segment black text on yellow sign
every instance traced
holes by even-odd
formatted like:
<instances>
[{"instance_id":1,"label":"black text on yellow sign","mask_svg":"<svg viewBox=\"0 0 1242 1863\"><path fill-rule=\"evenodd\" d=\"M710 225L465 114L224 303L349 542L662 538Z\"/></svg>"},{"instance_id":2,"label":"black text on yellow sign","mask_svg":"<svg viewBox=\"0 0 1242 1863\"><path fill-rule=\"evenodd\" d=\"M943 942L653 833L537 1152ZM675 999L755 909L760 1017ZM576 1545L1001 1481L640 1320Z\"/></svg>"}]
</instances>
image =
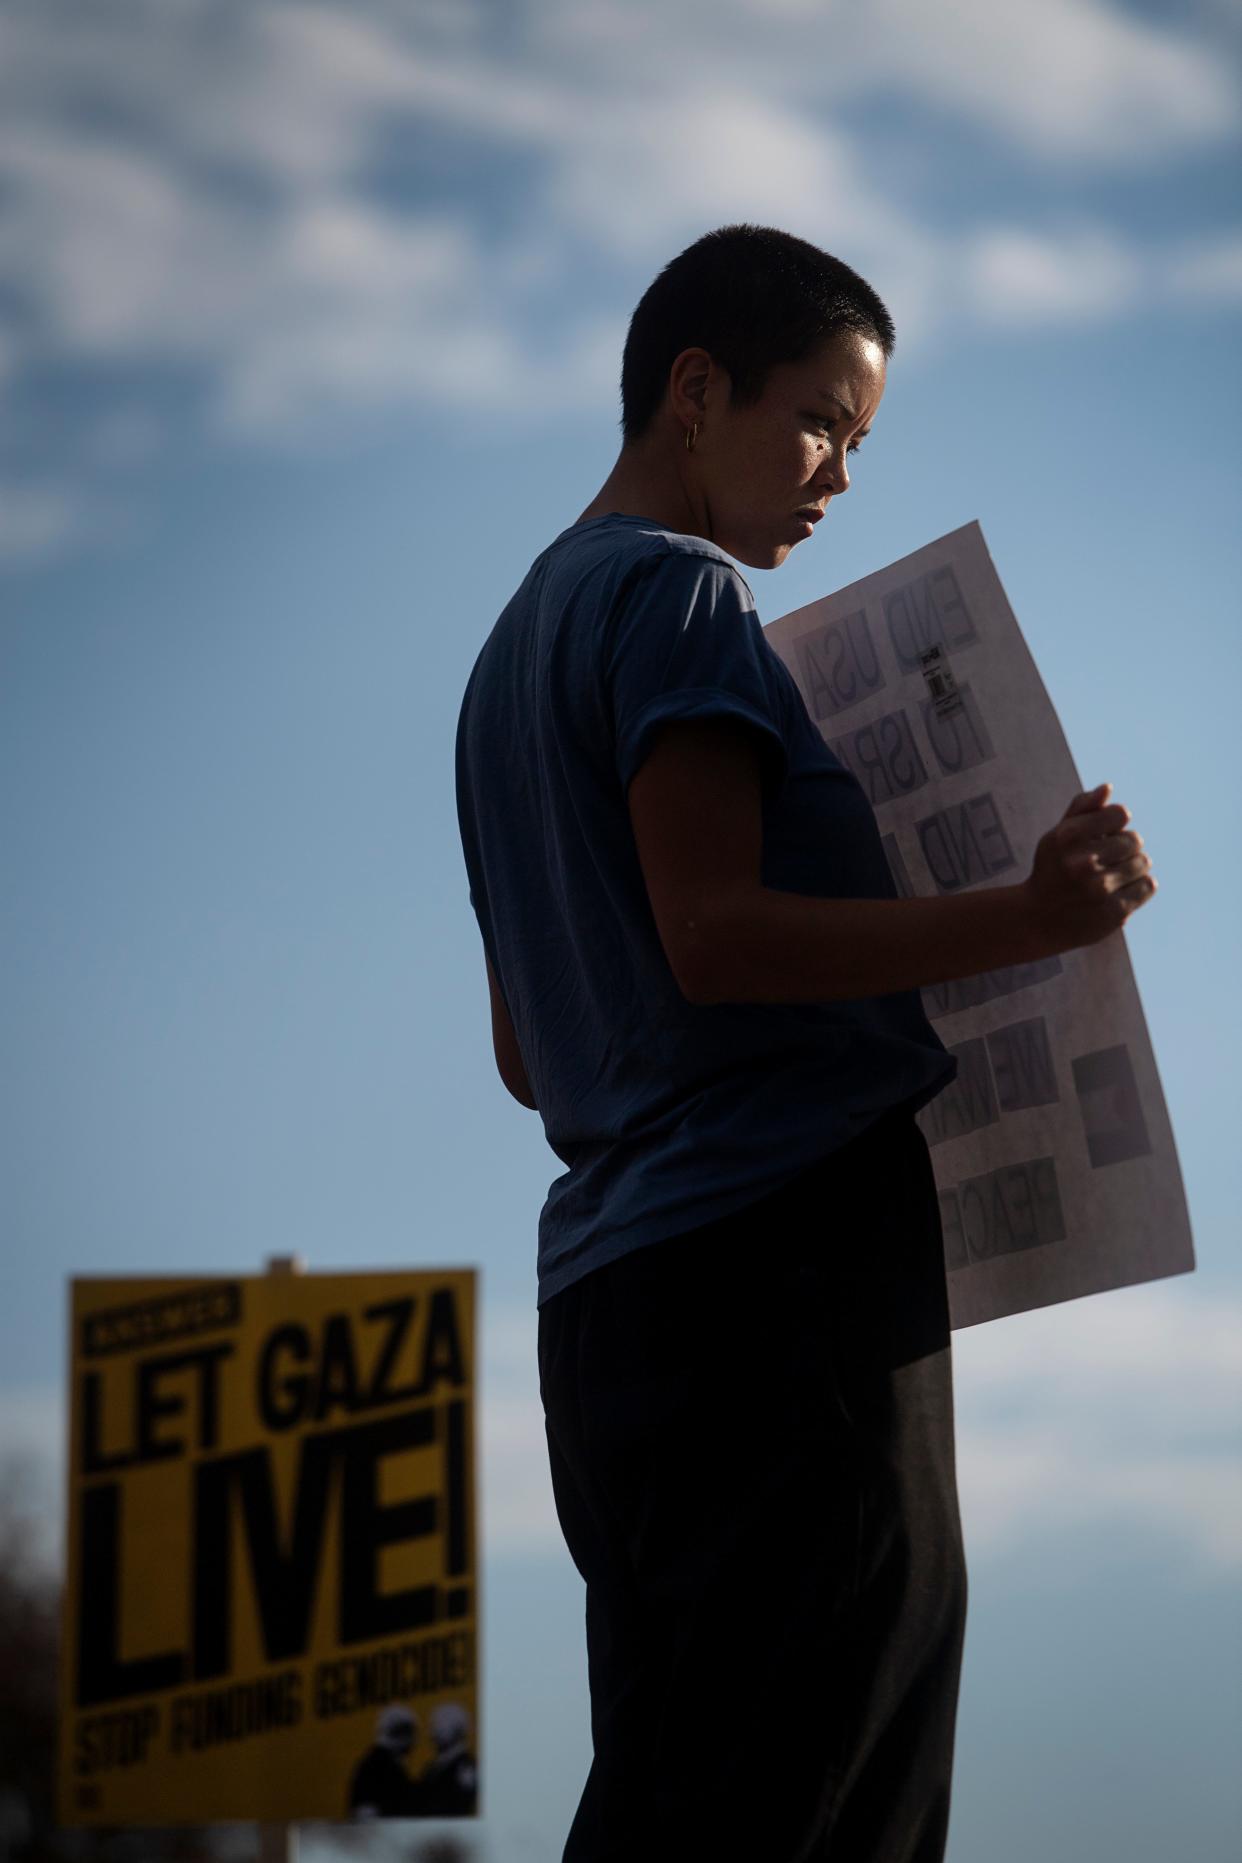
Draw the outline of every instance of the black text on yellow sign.
<instances>
[{"instance_id":1,"label":"black text on yellow sign","mask_svg":"<svg viewBox=\"0 0 1242 1863\"><path fill-rule=\"evenodd\" d=\"M469 1814L477 1808L477 1558L474 1491L474 1273L449 1272L205 1280L84 1280L73 1284L69 1544L62 1684L61 1822L109 1824Z\"/></svg>"}]
</instances>

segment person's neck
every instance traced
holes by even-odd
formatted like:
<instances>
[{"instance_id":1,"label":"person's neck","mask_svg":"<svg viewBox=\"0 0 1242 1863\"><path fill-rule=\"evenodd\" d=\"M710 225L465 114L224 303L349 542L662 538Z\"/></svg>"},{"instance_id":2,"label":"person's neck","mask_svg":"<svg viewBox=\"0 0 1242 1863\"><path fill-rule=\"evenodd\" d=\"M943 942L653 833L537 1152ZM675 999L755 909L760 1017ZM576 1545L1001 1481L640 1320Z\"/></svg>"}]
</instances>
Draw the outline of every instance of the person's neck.
<instances>
[{"instance_id":1,"label":"person's neck","mask_svg":"<svg viewBox=\"0 0 1242 1863\"><path fill-rule=\"evenodd\" d=\"M624 447L606 481L576 522L613 514L642 517L665 528L693 535L708 536L701 514L697 513L676 461L667 449L639 445Z\"/></svg>"}]
</instances>

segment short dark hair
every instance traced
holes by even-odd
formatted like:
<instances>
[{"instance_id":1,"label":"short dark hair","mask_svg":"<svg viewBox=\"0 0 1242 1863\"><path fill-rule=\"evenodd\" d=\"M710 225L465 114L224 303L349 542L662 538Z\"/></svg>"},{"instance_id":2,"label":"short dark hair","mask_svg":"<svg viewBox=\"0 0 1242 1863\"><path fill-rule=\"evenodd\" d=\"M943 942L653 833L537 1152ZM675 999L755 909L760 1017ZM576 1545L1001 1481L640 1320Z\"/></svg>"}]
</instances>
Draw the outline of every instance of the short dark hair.
<instances>
[{"instance_id":1,"label":"short dark hair","mask_svg":"<svg viewBox=\"0 0 1242 1863\"><path fill-rule=\"evenodd\" d=\"M892 354L895 334L891 316L874 290L845 263L806 241L774 228L739 223L706 234L671 261L647 289L633 314L625 344L622 373L622 427L626 442L636 440L647 428L663 400L673 360L688 347L701 347L729 372L733 400L742 403L757 401L773 366L798 361L839 330L856 330L877 340L886 357Z\"/></svg>"}]
</instances>

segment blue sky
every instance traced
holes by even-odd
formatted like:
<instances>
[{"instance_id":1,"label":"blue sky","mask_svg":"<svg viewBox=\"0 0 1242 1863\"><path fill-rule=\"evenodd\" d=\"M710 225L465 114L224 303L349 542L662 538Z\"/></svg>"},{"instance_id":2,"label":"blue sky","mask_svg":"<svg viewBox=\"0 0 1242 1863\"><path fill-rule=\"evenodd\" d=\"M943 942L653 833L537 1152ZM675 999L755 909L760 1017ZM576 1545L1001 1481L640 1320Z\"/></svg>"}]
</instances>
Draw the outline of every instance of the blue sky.
<instances>
[{"instance_id":1,"label":"blue sky","mask_svg":"<svg viewBox=\"0 0 1242 1863\"><path fill-rule=\"evenodd\" d=\"M959 1334L957 1368L963 1500L973 1583L951 1863L1232 1860L1242 1831L1242 1797L1231 1764L1242 1735L1242 1288L1236 1107L1240 506L1239 23L1225 0L1124 6L1093 0L817 1L541 0L536 4L11 0L0 23L0 831L3 853L0 1432L55 1494L66 1275L240 1269L298 1249L314 1268L473 1261L484 1269L490 1807L479 1838L495 1863L552 1858L586 1763L579 1595L549 1507L533 1371L534 1223L556 1161L491 1068L483 962L457 843L450 756L460 694L485 633L533 556L593 495L615 454L619 349L631 306L664 260L707 227L744 217L787 226L848 258L891 303L899 334L886 400L846 501L782 571L752 578L769 620L978 517L1087 782L1113 779L1152 850L1162 893L1128 933L1182 1158L1201 1265L1195 1276ZM763 1728L746 1724L743 1755L763 1764Z\"/></svg>"}]
</instances>

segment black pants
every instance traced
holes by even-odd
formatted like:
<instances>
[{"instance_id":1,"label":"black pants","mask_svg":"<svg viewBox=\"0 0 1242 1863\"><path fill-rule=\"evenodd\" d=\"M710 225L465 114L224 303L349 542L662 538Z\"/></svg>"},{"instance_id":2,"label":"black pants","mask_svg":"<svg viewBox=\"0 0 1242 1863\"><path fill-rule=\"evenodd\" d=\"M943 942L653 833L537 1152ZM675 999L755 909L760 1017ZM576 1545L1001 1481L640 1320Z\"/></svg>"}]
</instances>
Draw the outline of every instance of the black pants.
<instances>
[{"instance_id":1,"label":"black pants","mask_svg":"<svg viewBox=\"0 0 1242 1863\"><path fill-rule=\"evenodd\" d=\"M569 1548L585 1584L594 1760L564 1853L564 1863L935 1863L944 1853L966 1588L955 1480L949 1331L941 1231L926 1145L911 1115L888 1115L850 1144L759 1203L594 1272L541 1308L539 1358L556 1505Z\"/></svg>"}]
</instances>

